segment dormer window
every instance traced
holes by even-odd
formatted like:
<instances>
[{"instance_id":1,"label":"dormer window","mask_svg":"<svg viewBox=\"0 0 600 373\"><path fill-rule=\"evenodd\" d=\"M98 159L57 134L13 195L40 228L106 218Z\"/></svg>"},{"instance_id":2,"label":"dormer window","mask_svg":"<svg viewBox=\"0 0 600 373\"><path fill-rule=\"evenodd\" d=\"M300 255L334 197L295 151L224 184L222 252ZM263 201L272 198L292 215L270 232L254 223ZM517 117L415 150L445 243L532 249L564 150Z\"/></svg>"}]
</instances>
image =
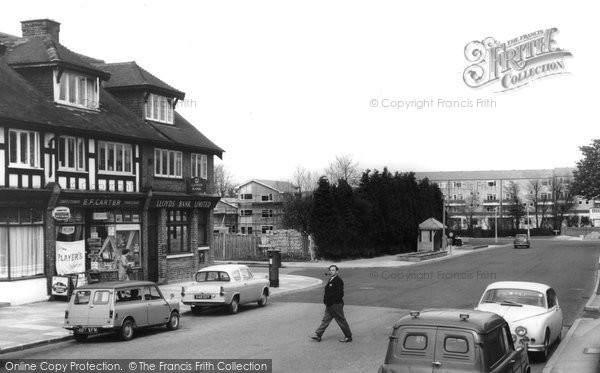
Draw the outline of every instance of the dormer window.
<instances>
[{"instance_id":1,"label":"dormer window","mask_svg":"<svg viewBox=\"0 0 600 373\"><path fill-rule=\"evenodd\" d=\"M85 76L80 74L65 71L61 73L55 71L54 87L55 97L55 101L62 104L96 110L99 108L99 79L96 77Z\"/></svg>"},{"instance_id":2,"label":"dormer window","mask_svg":"<svg viewBox=\"0 0 600 373\"><path fill-rule=\"evenodd\" d=\"M164 123L173 124L173 99L154 94L149 94L146 104L146 109L145 111L147 119Z\"/></svg>"}]
</instances>

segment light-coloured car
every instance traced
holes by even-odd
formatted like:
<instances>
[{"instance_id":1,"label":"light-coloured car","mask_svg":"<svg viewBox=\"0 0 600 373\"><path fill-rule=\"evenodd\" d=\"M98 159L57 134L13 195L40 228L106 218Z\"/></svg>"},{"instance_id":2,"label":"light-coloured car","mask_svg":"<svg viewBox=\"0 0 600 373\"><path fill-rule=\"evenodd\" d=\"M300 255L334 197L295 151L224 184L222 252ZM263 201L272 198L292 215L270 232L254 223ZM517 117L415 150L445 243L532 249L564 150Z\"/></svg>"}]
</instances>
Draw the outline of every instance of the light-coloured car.
<instances>
[{"instance_id":1,"label":"light-coloured car","mask_svg":"<svg viewBox=\"0 0 600 373\"><path fill-rule=\"evenodd\" d=\"M469 310L453 309L430 309L418 312L414 311L400 319L394 326L389 339L386 357L379 369L379 373L404 372L418 373L427 372L452 372L527 373L531 370L525 346L516 345L512 339L509 326L503 318L493 313Z\"/></svg>"},{"instance_id":2,"label":"light-coloured car","mask_svg":"<svg viewBox=\"0 0 600 373\"><path fill-rule=\"evenodd\" d=\"M155 283L146 281L126 281L122 282L103 282L81 286L74 290L65 313L64 328L72 330L77 341L84 341L89 335L115 331L123 340L129 340L133 338L134 330L141 327L158 326L165 326L170 330L178 329L180 323L179 302L172 298L168 300L164 298L159 288Z\"/></svg>"},{"instance_id":3,"label":"light-coloured car","mask_svg":"<svg viewBox=\"0 0 600 373\"><path fill-rule=\"evenodd\" d=\"M269 280L266 278L261 278L255 277L249 268L245 265L232 265L219 265L207 267L200 270L195 274L195 282L191 285L187 287L182 287L182 303L191 306L193 312L198 312L204 307L227 306L231 314L237 313L240 305L252 303L256 302L260 307L266 306L269 295Z\"/></svg>"},{"instance_id":4,"label":"light-coloured car","mask_svg":"<svg viewBox=\"0 0 600 373\"><path fill-rule=\"evenodd\" d=\"M545 284L529 282L505 281L489 284L483 294L475 310L493 312L501 316L508 321L515 338L528 344L528 350L540 353L543 360L548 357L549 349L552 344L560 341L563 325L563 315L554 289Z\"/></svg>"}]
</instances>

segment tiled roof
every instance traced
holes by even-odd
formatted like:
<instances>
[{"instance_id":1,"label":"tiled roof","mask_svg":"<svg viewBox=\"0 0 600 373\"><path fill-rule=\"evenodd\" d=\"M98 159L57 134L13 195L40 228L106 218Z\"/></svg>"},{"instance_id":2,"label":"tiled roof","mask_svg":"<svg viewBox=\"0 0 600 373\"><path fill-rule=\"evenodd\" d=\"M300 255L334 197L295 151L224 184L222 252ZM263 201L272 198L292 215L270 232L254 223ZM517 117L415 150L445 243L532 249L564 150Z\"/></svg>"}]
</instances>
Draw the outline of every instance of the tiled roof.
<instances>
[{"instance_id":1,"label":"tiled roof","mask_svg":"<svg viewBox=\"0 0 600 373\"><path fill-rule=\"evenodd\" d=\"M86 131L106 136L115 135L120 138L125 137L133 140L140 139L151 141L166 142L170 143L169 139L153 129L127 109L122 106L109 94L100 88L100 99L101 105L99 111L70 108L66 106L54 104L27 82L24 78L5 63L4 59L0 59L0 120L9 120L39 124L46 128L50 127L70 129L74 131Z\"/></svg>"},{"instance_id":2,"label":"tiled roof","mask_svg":"<svg viewBox=\"0 0 600 373\"><path fill-rule=\"evenodd\" d=\"M17 38L6 38L7 42L7 53L6 63L14 67L44 64L55 64L64 65L70 68L78 69L98 76L105 80L111 76L107 72L89 63L80 55L70 50L54 40L48 35L43 37Z\"/></svg>"},{"instance_id":3,"label":"tiled roof","mask_svg":"<svg viewBox=\"0 0 600 373\"><path fill-rule=\"evenodd\" d=\"M444 228L444 225L440 222L433 218L430 218L419 224L419 229L424 230L440 230Z\"/></svg>"},{"instance_id":4,"label":"tiled roof","mask_svg":"<svg viewBox=\"0 0 600 373\"><path fill-rule=\"evenodd\" d=\"M534 179L549 178L554 176L561 177L572 177L573 168L556 168L552 169L522 170L499 170L477 171L451 171L429 172L415 172L415 178L420 179L428 178L431 181L473 180L506 180L529 179Z\"/></svg>"},{"instance_id":5,"label":"tiled roof","mask_svg":"<svg viewBox=\"0 0 600 373\"><path fill-rule=\"evenodd\" d=\"M297 187L290 182L260 179L253 179L241 184L236 188L239 188L250 183L255 182L282 193L290 193L296 191Z\"/></svg>"},{"instance_id":6,"label":"tiled roof","mask_svg":"<svg viewBox=\"0 0 600 373\"><path fill-rule=\"evenodd\" d=\"M164 124L152 121L148 121L153 127L163 135L179 145L183 145L188 147L201 148L215 154L221 158L222 158L223 149L215 144L205 136L195 127L179 114L175 111L174 120L174 125Z\"/></svg>"},{"instance_id":7,"label":"tiled roof","mask_svg":"<svg viewBox=\"0 0 600 373\"><path fill-rule=\"evenodd\" d=\"M112 89L130 87L145 87L158 89L160 91L166 91L173 94L173 96L183 100L185 94L169 85L158 78L138 65L134 60L130 62L101 64L96 64L97 67L110 73L112 78L104 84L109 91Z\"/></svg>"}]
</instances>

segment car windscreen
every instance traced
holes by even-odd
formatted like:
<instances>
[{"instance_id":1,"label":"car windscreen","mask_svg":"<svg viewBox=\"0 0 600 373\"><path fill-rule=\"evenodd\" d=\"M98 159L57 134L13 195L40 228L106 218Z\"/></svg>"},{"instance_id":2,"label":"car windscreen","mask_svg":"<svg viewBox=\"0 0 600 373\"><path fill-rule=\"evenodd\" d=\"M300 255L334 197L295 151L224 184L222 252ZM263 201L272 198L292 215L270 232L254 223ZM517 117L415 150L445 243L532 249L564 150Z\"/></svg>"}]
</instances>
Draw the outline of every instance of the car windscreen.
<instances>
[{"instance_id":1,"label":"car windscreen","mask_svg":"<svg viewBox=\"0 0 600 373\"><path fill-rule=\"evenodd\" d=\"M510 304L527 305L541 307L545 307L545 298L543 294L537 291L521 289L491 289L486 292L481 302L492 303L502 303L510 305Z\"/></svg>"},{"instance_id":2,"label":"car windscreen","mask_svg":"<svg viewBox=\"0 0 600 373\"><path fill-rule=\"evenodd\" d=\"M222 271L201 271L196 274L196 281L199 282L226 282L230 281L230 277L229 276L226 272Z\"/></svg>"}]
</instances>

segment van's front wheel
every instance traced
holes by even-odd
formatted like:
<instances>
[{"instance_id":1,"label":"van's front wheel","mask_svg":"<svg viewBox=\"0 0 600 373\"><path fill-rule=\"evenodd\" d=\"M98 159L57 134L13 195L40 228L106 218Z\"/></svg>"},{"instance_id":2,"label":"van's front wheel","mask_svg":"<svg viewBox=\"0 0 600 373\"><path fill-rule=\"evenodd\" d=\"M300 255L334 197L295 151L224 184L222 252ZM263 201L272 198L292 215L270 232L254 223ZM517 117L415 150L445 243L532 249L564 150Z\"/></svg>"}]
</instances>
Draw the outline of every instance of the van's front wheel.
<instances>
[{"instance_id":1,"label":"van's front wheel","mask_svg":"<svg viewBox=\"0 0 600 373\"><path fill-rule=\"evenodd\" d=\"M120 338L125 341L128 341L132 339L134 334L134 326L133 321L129 319L124 321L122 327L120 331Z\"/></svg>"}]
</instances>

